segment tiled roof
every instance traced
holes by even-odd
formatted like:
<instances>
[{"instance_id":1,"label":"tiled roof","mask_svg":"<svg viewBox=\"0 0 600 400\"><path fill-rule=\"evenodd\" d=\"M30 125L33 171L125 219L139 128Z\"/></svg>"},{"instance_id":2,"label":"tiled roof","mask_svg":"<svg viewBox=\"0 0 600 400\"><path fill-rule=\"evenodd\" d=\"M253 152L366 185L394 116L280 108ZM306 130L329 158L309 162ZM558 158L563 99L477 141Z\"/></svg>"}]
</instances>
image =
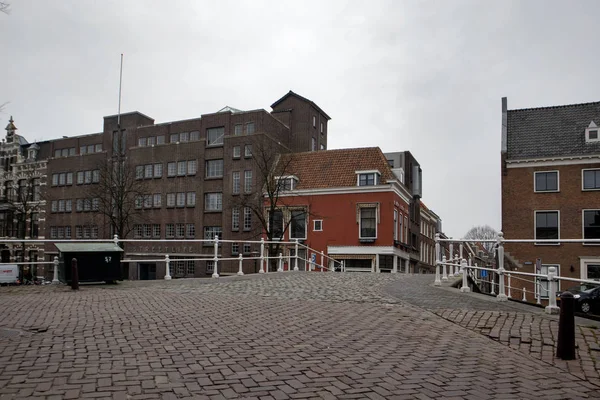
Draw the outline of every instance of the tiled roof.
<instances>
[{"instance_id":1,"label":"tiled roof","mask_svg":"<svg viewBox=\"0 0 600 400\"><path fill-rule=\"evenodd\" d=\"M285 175L295 175L299 180L297 189L309 189L343 187L349 187L358 185L356 171L377 170L381 173L380 182L385 183L389 180L395 180L396 178L389 166L385 157L380 148L376 147L369 148L357 148L297 153L283 155L279 166L285 166Z\"/></svg>"},{"instance_id":2,"label":"tiled roof","mask_svg":"<svg viewBox=\"0 0 600 400\"><path fill-rule=\"evenodd\" d=\"M585 138L585 131L592 121L600 126L600 102L550 107L513 110L508 110L507 117L507 160L600 154L600 142L586 143Z\"/></svg>"}]
</instances>

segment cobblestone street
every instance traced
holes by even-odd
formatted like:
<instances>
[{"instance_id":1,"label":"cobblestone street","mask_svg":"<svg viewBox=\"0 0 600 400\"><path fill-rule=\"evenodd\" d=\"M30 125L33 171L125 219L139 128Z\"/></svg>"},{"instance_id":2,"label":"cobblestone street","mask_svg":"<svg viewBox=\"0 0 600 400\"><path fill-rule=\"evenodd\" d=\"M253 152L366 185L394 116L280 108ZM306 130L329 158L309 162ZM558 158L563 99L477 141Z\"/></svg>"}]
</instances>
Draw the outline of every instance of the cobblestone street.
<instances>
[{"instance_id":1,"label":"cobblestone street","mask_svg":"<svg viewBox=\"0 0 600 400\"><path fill-rule=\"evenodd\" d=\"M98 398L115 399L187 398L212 399L247 398L273 399L304 398L484 399L533 398L556 399L600 398L600 389L594 357L599 331L591 326L578 326L579 360L566 362L552 358L557 318L544 316L542 309L511 303L500 304L482 295L461 294L455 289L432 287L433 277L396 274L273 273L268 275L206 279L125 282L117 285L82 286L78 293L64 286L0 287L0 399L21 398L54 399Z\"/></svg>"}]
</instances>

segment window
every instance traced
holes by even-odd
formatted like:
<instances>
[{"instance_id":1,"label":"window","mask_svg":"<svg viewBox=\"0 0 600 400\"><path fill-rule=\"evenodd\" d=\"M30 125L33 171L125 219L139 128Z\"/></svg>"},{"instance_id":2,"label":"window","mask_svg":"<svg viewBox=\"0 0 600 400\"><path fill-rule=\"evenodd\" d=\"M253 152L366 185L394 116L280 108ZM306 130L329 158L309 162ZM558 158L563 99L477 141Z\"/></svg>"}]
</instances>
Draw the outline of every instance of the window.
<instances>
[{"instance_id":1,"label":"window","mask_svg":"<svg viewBox=\"0 0 600 400\"><path fill-rule=\"evenodd\" d=\"M245 172L244 179L245 179L244 184L244 189L245 193L251 193L252 191L252 172L251 170L247 170L243 172Z\"/></svg>"},{"instance_id":2,"label":"window","mask_svg":"<svg viewBox=\"0 0 600 400\"><path fill-rule=\"evenodd\" d=\"M175 193L167 193L167 207L174 207L175 205L175 201L176 197Z\"/></svg>"},{"instance_id":3,"label":"window","mask_svg":"<svg viewBox=\"0 0 600 400\"><path fill-rule=\"evenodd\" d=\"M153 199L152 195L144 195L143 198L143 204L144 208L152 208L153 204Z\"/></svg>"},{"instance_id":4,"label":"window","mask_svg":"<svg viewBox=\"0 0 600 400\"><path fill-rule=\"evenodd\" d=\"M316 151L317 149L317 143L316 138L312 137L311 145L311 149L312 151Z\"/></svg>"},{"instance_id":5,"label":"window","mask_svg":"<svg viewBox=\"0 0 600 400\"><path fill-rule=\"evenodd\" d=\"M134 200L134 207L137 209L141 209L143 205L143 197L141 196L136 196Z\"/></svg>"},{"instance_id":6,"label":"window","mask_svg":"<svg viewBox=\"0 0 600 400\"><path fill-rule=\"evenodd\" d=\"M204 239L207 240L214 240L215 236L217 236L218 235L221 239L222 235L221 226L206 226L204 229Z\"/></svg>"},{"instance_id":7,"label":"window","mask_svg":"<svg viewBox=\"0 0 600 400\"><path fill-rule=\"evenodd\" d=\"M246 129L246 133L249 134L253 134L255 131L255 124L252 122L248 123L247 122Z\"/></svg>"},{"instance_id":8,"label":"window","mask_svg":"<svg viewBox=\"0 0 600 400\"><path fill-rule=\"evenodd\" d=\"M77 199L76 202L76 211L79 212L83 211L83 199Z\"/></svg>"},{"instance_id":9,"label":"window","mask_svg":"<svg viewBox=\"0 0 600 400\"><path fill-rule=\"evenodd\" d=\"M251 253L251 244L249 243L244 243L243 246L243 252L244 254L248 254Z\"/></svg>"},{"instance_id":10,"label":"window","mask_svg":"<svg viewBox=\"0 0 600 400\"><path fill-rule=\"evenodd\" d=\"M376 219L377 209L374 207L364 207L360 209L360 239L374 239L377 237L376 224Z\"/></svg>"},{"instance_id":11,"label":"window","mask_svg":"<svg viewBox=\"0 0 600 400\"><path fill-rule=\"evenodd\" d=\"M195 236L195 226L193 223L190 223L186 224L186 237L189 238L194 238Z\"/></svg>"},{"instance_id":12,"label":"window","mask_svg":"<svg viewBox=\"0 0 600 400\"><path fill-rule=\"evenodd\" d=\"M211 178L222 177L223 175L223 162L222 158L217 160L210 160L206 161L206 176L207 178Z\"/></svg>"},{"instance_id":13,"label":"window","mask_svg":"<svg viewBox=\"0 0 600 400\"><path fill-rule=\"evenodd\" d=\"M393 233L393 238L396 242L398 239L398 210L395 209L394 212L394 219L393 224L394 222Z\"/></svg>"},{"instance_id":14,"label":"window","mask_svg":"<svg viewBox=\"0 0 600 400\"><path fill-rule=\"evenodd\" d=\"M245 158L252 157L252 145L245 145Z\"/></svg>"},{"instance_id":15,"label":"window","mask_svg":"<svg viewBox=\"0 0 600 400\"><path fill-rule=\"evenodd\" d=\"M177 134L171 134L170 137L170 143L177 143L179 140L179 135Z\"/></svg>"},{"instance_id":16,"label":"window","mask_svg":"<svg viewBox=\"0 0 600 400\"><path fill-rule=\"evenodd\" d=\"M176 171L177 166L176 162L168 162L167 165L168 173L168 177L172 177L176 176L177 169Z\"/></svg>"},{"instance_id":17,"label":"window","mask_svg":"<svg viewBox=\"0 0 600 400\"><path fill-rule=\"evenodd\" d=\"M314 128L315 126L316 128L316 116L313 116L312 123Z\"/></svg>"},{"instance_id":18,"label":"window","mask_svg":"<svg viewBox=\"0 0 600 400\"><path fill-rule=\"evenodd\" d=\"M144 224L143 227L143 234L144 238L150 238L152 233L152 226L149 224Z\"/></svg>"},{"instance_id":19,"label":"window","mask_svg":"<svg viewBox=\"0 0 600 400\"><path fill-rule=\"evenodd\" d=\"M535 188L534 189L535 192L555 192L559 191L558 175L558 171L551 171L547 172L535 172L534 175Z\"/></svg>"},{"instance_id":20,"label":"window","mask_svg":"<svg viewBox=\"0 0 600 400\"><path fill-rule=\"evenodd\" d=\"M65 238L66 238L70 239L71 237L71 226L66 226L64 227L65 229Z\"/></svg>"},{"instance_id":21,"label":"window","mask_svg":"<svg viewBox=\"0 0 600 400\"><path fill-rule=\"evenodd\" d=\"M91 209L91 199L84 199L84 211L90 211Z\"/></svg>"},{"instance_id":22,"label":"window","mask_svg":"<svg viewBox=\"0 0 600 400\"><path fill-rule=\"evenodd\" d=\"M153 224L152 226L153 232L152 236L155 238L160 238L161 234L161 225L159 224Z\"/></svg>"},{"instance_id":23,"label":"window","mask_svg":"<svg viewBox=\"0 0 600 400\"><path fill-rule=\"evenodd\" d=\"M139 138L138 141L138 146L141 147L146 147L147 141L148 140L144 137L145 138Z\"/></svg>"},{"instance_id":24,"label":"window","mask_svg":"<svg viewBox=\"0 0 600 400\"><path fill-rule=\"evenodd\" d=\"M283 237L284 229L283 212L280 210L274 210L272 216L273 220L272 225L272 236L274 240L278 240L282 238Z\"/></svg>"},{"instance_id":25,"label":"window","mask_svg":"<svg viewBox=\"0 0 600 400\"><path fill-rule=\"evenodd\" d=\"M325 145L324 144L320 144L320 150L325 150Z\"/></svg>"},{"instance_id":26,"label":"window","mask_svg":"<svg viewBox=\"0 0 600 400\"><path fill-rule=\"evenodd\" d=\"M378 173L376 172L369 172L367 173L358 173L358 186L371 186L379 184L378 179Z\"/></svg>"},{"instance_id":27,"label":"window","mask_svg":"<svg viewBox=\"0 0 600 400\"><path fill-rule=\"evenodd\" d=\"M187 192L187 194L186 205L189 207L194 207L196 203L196 193L194 192Z\"/></svg>"},{"instance_id":28,"label":"window","mask_svg":"<svg viewBox=\"0 0 600 400\"><path fill-rule=\"evenodd\" d=\"M189 140L189 133L187 132L183 132L179 134L179 141L182 142L188 142Z\"/></svg>"},{"instance_id":29,"label":"window","mask_svg":"<svg viewBox=\"0 0 600 400\"><path fill-rule=\"evenodd\" d=\"M240 222L240 212L239 208L233 208L232 211L232 230L236 231L239 230Z\"/></svg>"},{"instance_id":30,"label":"window","mask_svg":"<svg viewBox=\"0 0 600 400\"><path fill-rule=\"evenodd\" d=\"M593 121L592 121L586 130L585 136L586 142L595 142L600 141L599 133L599 129Z\"/></svg>"},{"instance_id":31,"label":"window","mask_svg":"<svg viewBox=\"0 0 600 400\"><path fill-rule=\"evenodd\" d=\"M549 281L542 277L536 277L535 293L537 298L538 292L538 288L539 290L540 298L545 299L549 298ZM560 276L560 265L547 265L545 264L541 266L541 270L537 270L536 273L540 274L547 275L550 267L556 267L556 275ZM560 280L556 279L555 282L555 290L560 292Z\"/></svg>"},{"instance_id":32,"label":"window","mask_svg":"<svg viewBox=\"0 0 600 400\"><path fill-rule=\"evenodd\" d=\"M322 220L314 220L313 223L313 231L322 231Z\"/></svg>"},{"instance_id":33,"label":"window","mask_svg":"<svg viewBox=\"0 0 600 400\"><path fill-rule=\"evenodd\" d=\"M160 208L162 205L162 198L161 194L154 194L153 197L153 204L155 208Z\"/></svg>"},{"instance_id":34,"label":"window","mask_svg":"<svg viewBox=\"0 0 600 400\"><path fill-rule=\"evenodd\" d=\"M324 132L324 125L322 121L320 124L320 133L323 134Z\"/></svg>"},{"instance_id":35,"label":"window","mask_svg":"<svg viewBox=\"0 0 600 400\"><path fill-rule=\"evenodd\" d=\"M87 146L80 146L80 154L83 155L87 153Z\"/></svg>"},{"instance_id":36,"label":"window","mask_svg":"<svg viewBox=\"0 0 600 400\"><path fill-rule=\"evenodd\" d=\"M176 226L176 237L181 238L183 238L185 235L185 224L181 223L177 223Z\"/></svg>"},{"instance_id":37,"label":"window","mask_svg":"<svg viewBox=\"0 0 600 400\"><path fill-rule=\"evenodd\" d=\"M559 211L535 211L535 239L559 239ZM557 243L535 243L538 244L559 244Z\"/></svg>"},{"instance_id":38,"label":"window","mask_svg":"<svg viewBox=\"0 0 600 400\"><path fill-rule=\"evenodd\" d=\"M166 229L166 238L173 238L175 234L175 225L171 223L165 225Z\"/></svg>"},{"instance_id":39,"label":"window","mask_svg":"<svg viewBox=\"0 0 600 400\"><path fill-rule=\"evenodd\" d=\"M278 178L278 190L281 191L289 191L294 189L294 182L295 180L291 177L280 177L282 178Z\"/></svg>"},{"instance_id":40,"label":"window","mask_svg":"<svg viewBox=\"0 0 600 400\"><path fill-rule=\"evenodd\" d=\"M93 145L88 145L87 148L87 152L90 153L90 154L95 152L95 146Z\"/></svg>"},{"instance_id":41,"label":"window","mask_svg":"<svg viewBox=\"0 0 600 400\"><path fill-rule=\"evenodd\" d=\"M191 132L190 133L190 141L199 141L200 139L200 132L198 131L193 131Z\"/></svg>"},{"instance_id":42,"label":"window","mask_svg":"<svg viewBox=\"0 0 600 400\"><path fill-rule=\"evenodd\" d=\"M234 159L242 157L241 156L241 147L238 145L233 147L233 155L232 155Z\"/></svg>"},{"instance_id":43,"label":"window","mask_svg":"<svg viewBox=\"0 0 600 400\"><path fill-rule=\"evenodd\" d=\"M408 216L405 215L404 218L404 229L403 233L404 243L408 243Z\"/></svg>"},{"instance_id":44,"label":"window","mask_svg":"<svg viewBox=\"0 0 600 400\"><path fill-rule=\"evenodd\" d=\"M156 143L156 137L148 137L147 140L147 145L150 147L154 146Z\"/></svg>"},{"instance_id":45,"label":"window","mask_svg":"<svg viewBox=\"0 0 600 400\"><path fill-rule=\"evenodd\" d=\"M207 143L209 146L216 145L222 145L223 143L224 131L224 127L220 127L216 128L211 128L207 129Z\"/></svg>"},{"instance_id":46,"label":"window","mask_svg":"<svg viewBox=\"0 0 600 400\"><path fill-rule=\"evenodd\" d=\"M251 230L252 226L252 211L250 207L244 207L244 227L243 229L247 231L247 230Z\"/></svg>"},{"instance_id":47,"label":"window","mask_svg":"<svg viewBox=\"0 0 600 400\"><path fill-rule=\"evenodd\" d=\"M600 169L591 169L587 170L582 170L583 190L596 190L600 189Z\"/></svg>"},{"instance_id":48,"label":"window","mask_svg":"<svg viewBox=\"0 0 600 400\"><path fill-rule=\"evenodd\" d=\"M235 194L239 194L240 192L240 172L238 171L236 171L232 173L232 184L233 182L232 193Z\"/></svg>"},{"instance_id":49,"label":"window","mask_svg":"<svg viewBox=\"0 0 600 400\"><path fill-rule=\"evenodd\" d=\"M93 170L92 173L92 183L99 183L100 179L100 170Z\"/></svg>"},{"instance_id":50,"label":"window","mask_svg":"<svg viewBox=\"0 0 600 400\"><path fill-rule=\"evenodd\" d=\"M159 163L160 164L154 164L153 167L153 174L154 178L162 178L163 166L163 165Z\"/></svg>"},{"instance_id":51,"label":"window","mask_svg":"<svg viewBox=\"0 0 600 400\"><path fill-rule=\"evenodd\" d=\"M152 178L153 176L153 165L149 164L144 166L144 178Z\"/></svg>"},{"instance_id":52,"label":"window","mask_svg":"<svg viewBox=\"0 0 600 400\"><path fill-rule=\"evenodd\" d=\"M53 238L57 238L57 227L53 226L51 226L50 231L50 237Z\"/></svg>"},{"instance_id":53,"label":"window","mask_svg":"<svg viewBox=\"0 0 600 400\"><path fill-rule=\"evenodd\" d=\"M51 203L51 211L54 212L58 212L58 201L54 200Z\"/></svg>"},{"instance_id":54,"label":"window","mask_svg":"<svg viewBox=\"0 0 600 400\"><path fill-rule=\"evenodd\" d=\"M159 144L165 144L165 136L163 135L161 135L156 137L156 143Z\"/></svg>"},{"instance_id":55,"label":"window","mask_svg":"<svg viewBox=\"0 0 600 400\"><path fill-rule=\"evenodd\" d=\"M65 185L66 183L66 173L60 173L59 176L59 185Z\"/></svg>"},{"instance_id":56,"label":"window","mask_svg":"<svg viewBox=\"0 0 600 400\"><path fill-rule=\"evenodd\" d=\"M102 144L96 144L95 147L95 151L98 152L102 152Z\"/></svg>"},{"instance_id":57,"label":"window","mask_svg":"<svg viewBox=\"0 0 600 400\"><path fill-rule=\"evenodd\" d=\"M84 171L78 171L77 174L77 185L84 184ZM136 179L137 177L137 166L136 168Z\"/></svg>"},{"instance_id":58,"label":"window","mask_svg":"<svg viewBox=\"0 0 600 400\"><path fill-rule=\"evenodd\" d=\"M182 192L178 192L176 195L176 203L177 207L184 207L186 203L186 193Z\"/></svg>"},{"instance_id":59,"label":"window","mask_svg":"<svg viewBox=\"0 0 600 400\"><path fill-rule=\"evenodd\" d=\"M135 175L136 179L143 179L144 175L144 166L136 166L136 173ZM82 173L83 175L83 172Z\"/></svg>"},{"instance_id":60,"label":"window","mask_svg":"<svg viewBox=\"0 0 600 400\"><path fill-rule=\"evenodd\" d=\"M85 171L85 183L87 184L92 183L92 172L91 170L89 171Z\"/></svg>"},{"instance_id":61,"label":"window","mask_svg":"<svg viewBox=\"0 0 600 400\"><path fill-rule=\"evenodd\" d=\"M222 209L222 193L206 193L205 196L205 210L208 211L221 211Z\"/></svg>"},{"instance_id":62,"label":"window","mask_svg":"<svg viewBox=\"0 0 600 400\"><path fill-rule=\"evenodd\" d=\"M179 161L177 164L177 175L180 176L185 176L187 170L186 161Z\"/></svg>"},{"instance_id":63,"label":"window","mask_svg":"<svg viewBox=\"0 0 600 400\"><path fill-rule=\"evenodd\" d=\"M206 274L212 274L214 271L214 261L207 261L206 264Z\"/></svg>"},{"instance_id":64,"label":"window","mask_svg":"<svg viewBox=\"0 0 600 400\"><path fill-rule=\"evenodd\" d=\"M187 174L190 175L195 175L197 171L197 161L195 160L191 160L187 161Z\"/></svg>"},{"instance_id":65,"label":"window","mask_svg":"<svg viewBox=\"0 0 600 400\"><path fill-rule=\"evenodd\" d=\"M600 210L583 210L583 239L600 239ZM595 244L600 245L600 243L583 243L586 244Z\"/></svg>"},{"instance_id":66,"label":"window","mask_svg":"<svg viewBox=\"0 0 600 400\"><path fill-rule=\"evenodd\" d=\"M81 239L83 236L83 227L81 226L76 226L76 237L77 239Z\"/></svg>"},{"instance_id":67,"label":"window","mask_svg":"<svg viewBox=\"0 0 600 400\"><path fill-rule=\"evenodd\" d=\"M290 237L292 239L306 239L306 212L303 210L291 210Z\"/></svg>"},{"instance_id":68,"label":"window","mask_svg":"<svg viewBox=\"0 0 600 400\"><path fill-rule=\"evenodd\" d=\"M73 174L74 173L70 172L66 174L66 184L68 185L72 185L73 183Z\"/></svg>"},{"instance_id":69,"label":"window","mask_svg":"<svg viewBox=\"0 0 600 400\"><path fill-rule=\"evenodd\" d=\"M231 245L231 254L234 255L238 255L239 253L239 243L235 242L234 241Z\"/></svg>"},{"instance_id":70,"label":"window","mask_svg":"<svg viewBox=\"0 0 600 400\"><path fill-rule=\"evenodd\" d=\"M65 201L65 211L67 212L71 212L72 210L72 199L71 201L70 199Z\"/></svg>"},{"instance_id":71,"label":"window","mask_svg":"<svg viewBox=\"0 0 600 400\"><path fill-rule=\"evenodd\" d=\"M60 239L64 238L64 227L60 226L61 227L57 227L57 237Z\"/></svg>"},{"instance_id":72,"label":"window","mask_svg":"<svg viewBox=\"0 0 600 400\"><path fill-rule=\"evenodd\" d=\"M91 231L90 226L84 226L83 229L83 236L85 239L89 239L91 236Z\"/></svg>"},{"instance_id":73,"label":"window","mask_svg":"<svg viewBox=\"0 0 600 400\"><path fill-rule=\"evenodd\" d=\"M242 132L243 128L242 124L238 124L234 125L234 135L237 136L242 135Z\"/></svg>"}]
</instances>

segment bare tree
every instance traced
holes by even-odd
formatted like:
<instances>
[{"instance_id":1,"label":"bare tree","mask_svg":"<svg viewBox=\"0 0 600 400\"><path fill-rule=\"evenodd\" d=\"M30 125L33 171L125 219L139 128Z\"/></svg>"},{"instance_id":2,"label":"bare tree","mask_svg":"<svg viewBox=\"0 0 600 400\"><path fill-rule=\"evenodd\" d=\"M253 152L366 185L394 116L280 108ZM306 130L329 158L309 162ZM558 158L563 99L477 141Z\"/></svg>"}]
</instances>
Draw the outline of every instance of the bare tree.
<instances>
[{"instance_id":1,"label":"bare tree","mask_svg":"<svg viewBox=\"0 0 600 400\"><path fill-rule=\"evenodd\" d=\"M96 171L92 172L92 180L98 184L88 185L84 195L93 202L92 206L97 215L107 222L111 229L113 234L117 234L119 238L125 239L131 232L136 224L143 221L142 210L150 195L146 182L139 175L139 169L136 174L136 167L132 165L125 156L117 156L98 163Z\"/></svg>"},{"instance_id":2,"label":"bare tree","mask_svg":"<svg viewBox=\"0 0 600 400\"><path fill-rule=\"evenodd\" d=\"M289 186L286 186L286 181L280 178L290 175L290 164L289 149L268 135L261 134L253 137L251 141L252 147L252 157L254 169L258 175L256 179L256 190L250 193L246 192L245 188L240 188L241 196L235 200L233 205L242 209L247 208L251 210L253 216L258 220L259 224L255 232L256 237L266 233L267 242L267 254L271 258L270 269L274 270L278 267L276 258L281 251L282 246L280 242L292 225L298 229L306 228L306 218L309 214L309 208L294 207L289 196L283 196L284 193L289 195Z\"/></svg>"},{"instance_id":3,"label":"bare tree","mask_svg":"<svg viewBox=\"0 0 600 400\"><path fill-rule=\"evenodd\" d=\"M494 240L498 239L497 238L497 231L493 228L488 225L484 225L480 226L476 226L470 229L464 236L465 239ZM488 253L492 252L495 243L481 243L481 245Z\"/></svg>"},{"instance_id":4,"label":"bare tree","mask_svg":"<svg viewBox=\"0 0 600 400\"><path fill-rule=\"evenodd\" d=\"M10 12L10 4L6 2L0 1L0 12L2 12L6 14L9 14Z\"/></svg>"}]
</instances>

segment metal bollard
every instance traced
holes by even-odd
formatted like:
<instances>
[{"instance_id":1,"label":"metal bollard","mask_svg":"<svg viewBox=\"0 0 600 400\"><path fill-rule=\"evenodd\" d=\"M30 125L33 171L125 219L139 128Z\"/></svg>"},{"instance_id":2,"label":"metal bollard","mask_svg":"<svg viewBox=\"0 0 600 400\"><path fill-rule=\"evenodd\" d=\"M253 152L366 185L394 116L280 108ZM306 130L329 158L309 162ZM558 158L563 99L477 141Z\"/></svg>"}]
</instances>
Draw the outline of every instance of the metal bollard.
<instances>
[{"instance_id":1,"label":"metal bollard","mask_svg":"<svg viewBox=\"0 0 600 400\"><path fill-rule=\"evenodd\" d=\"M561 359L566 360L572 360L576 358L575 353L575 324L574 319L575 301L572 293L568 292L563 292L560 296L561 301L558 334L557 351L556 356Z\"/></svg>"},{"instance_id":2,"label":"metal bollard","mask_svg":"<svg viewBox=\"0 0 600 400\"><path fill-rule=\"evenodd\" d=\"M72 290L78 290L79 288L78 268L77 259L73 258L71 262L71 286Z\"/></svg>"}]
</instances>

